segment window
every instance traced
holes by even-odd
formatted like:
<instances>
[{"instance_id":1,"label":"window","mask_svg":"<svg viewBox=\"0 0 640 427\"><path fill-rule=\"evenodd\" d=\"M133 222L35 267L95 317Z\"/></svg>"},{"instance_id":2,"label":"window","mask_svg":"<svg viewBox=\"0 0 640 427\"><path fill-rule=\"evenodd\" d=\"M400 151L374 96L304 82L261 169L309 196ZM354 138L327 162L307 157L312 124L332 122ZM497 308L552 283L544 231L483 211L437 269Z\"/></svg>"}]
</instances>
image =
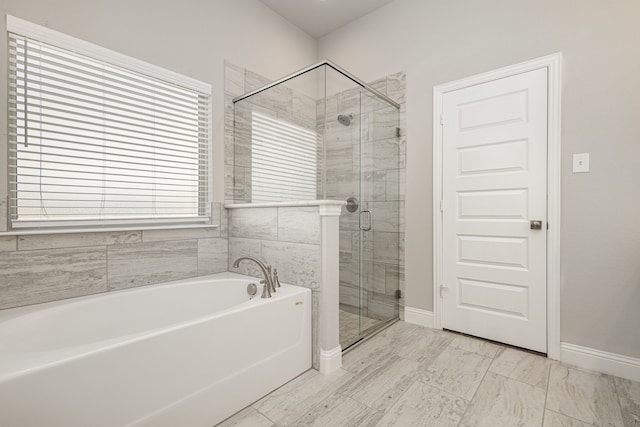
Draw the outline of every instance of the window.
<instances>
[{"instance_id":1,"label":"window","mask_svg":"<svg viewBox=\"0 0 640 427\"><path fill-rule=\"evenodd\" d=\"M268 116L257 112L252 112L252 138L251 187L253 203L281 201L304 200L315 200L317 192L317 142L315 132Z\"/></svg>"},{"instance_id":2,"label":"window","mask_svg":"<svg viewBox=\"0 0 640 427\"><path fill-rule=\"evenodd\" d=\"M208 159L210 86L18 19L12 18L8 20L9 38L9 173L10 215L12 228L35 227L83 226L94 224L116 224L206 222L208 218Z\"/></svg>"}]
</instances>

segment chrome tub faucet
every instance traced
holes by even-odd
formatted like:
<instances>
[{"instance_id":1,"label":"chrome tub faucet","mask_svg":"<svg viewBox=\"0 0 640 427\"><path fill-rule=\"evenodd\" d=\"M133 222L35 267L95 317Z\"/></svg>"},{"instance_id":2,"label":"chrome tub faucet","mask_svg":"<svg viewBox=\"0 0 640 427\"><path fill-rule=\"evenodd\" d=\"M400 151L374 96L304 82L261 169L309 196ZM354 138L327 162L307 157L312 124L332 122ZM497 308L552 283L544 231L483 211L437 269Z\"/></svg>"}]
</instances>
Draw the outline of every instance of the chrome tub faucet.
<instances>
[{"instance_id":1,"label":"chrome tub faucet","mask_svg":"<svg viewBox=\"0 0 640 427\"><path fill-rule=\"evenodd\" d=\"M250 256L245 256L236 259L233 264L233 268L238 268L241 261L245 260L252 261L258 265L261 270L263 274L264 278L260 283L264 285L263 292L261 298L271 298L273 293L277 292L274 283L274 277L279 287L280 286L277 275L277 270L274 270L274 274L272 277L272 270L271 266L265 263L265 262L258 258Z\"/></svg>"}]
</instances>

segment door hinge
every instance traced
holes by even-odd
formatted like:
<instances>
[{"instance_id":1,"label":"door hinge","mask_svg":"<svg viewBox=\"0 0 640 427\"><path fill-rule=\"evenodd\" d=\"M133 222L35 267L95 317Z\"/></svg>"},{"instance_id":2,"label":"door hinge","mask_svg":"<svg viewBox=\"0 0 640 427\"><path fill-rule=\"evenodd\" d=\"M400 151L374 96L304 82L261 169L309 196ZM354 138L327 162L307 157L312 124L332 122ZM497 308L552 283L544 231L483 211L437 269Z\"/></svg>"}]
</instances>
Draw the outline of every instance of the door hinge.
<instances>
[{"instance_id":1,"label":"door hinge","mask_svg":"<svg viewBox=\"0 0 640 427\"><path fill-rule=\"evenodd\" d=\"M443 125L444 124L443 120L443 116L441 113L440 118L440 125Z\"/></svg>"},{"instance_id":2,"label":"door hinge","mask_svg":"<svg viewBox=\"0 0 640 427\"><path fill-rule=\"evenodd\" d=\"M402 295L401 290L399 290L399 289L395 291L395 299L401 299Z\"/></svg>"},{"instance_id":3,"label":"door hinge","mask_svg":"<svg viewBox=\"0 0 640 427\"><path fill-rule=\"evenodd\" d=\"M397 138L401 137L401 129L400 127L396 127L396 137L399 137Z\"/></svg>"},{"instance_id":4,"label":"door hinge","mask_svg":"<svg viewBox=\"0 0 640 427\"><path fill-rule=\"evenodd\" d=\"M440 205L439 207L441 212L444 212L444 204L443 200L440 200Z\"/></svg>"}]
</instances>

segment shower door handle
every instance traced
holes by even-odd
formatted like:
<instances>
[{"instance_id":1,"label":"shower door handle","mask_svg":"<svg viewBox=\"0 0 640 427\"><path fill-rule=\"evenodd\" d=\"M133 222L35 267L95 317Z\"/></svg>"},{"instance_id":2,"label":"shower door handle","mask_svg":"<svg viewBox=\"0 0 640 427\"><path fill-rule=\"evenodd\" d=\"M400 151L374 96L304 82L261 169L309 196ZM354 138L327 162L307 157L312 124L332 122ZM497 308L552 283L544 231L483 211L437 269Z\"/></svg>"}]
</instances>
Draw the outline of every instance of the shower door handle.
<instances>
[{"instance_id":1,"label":"shower door handle","mask_svg":"<svg viewBox=\"0 0 640 427\"><path fill-rule=\"evenodd\" d=\"M360 212L359 219L359 228L364 231L370 231L372 228L372 219L371 212L368 210L363 210Z\"/></svg>"}]
</instances>

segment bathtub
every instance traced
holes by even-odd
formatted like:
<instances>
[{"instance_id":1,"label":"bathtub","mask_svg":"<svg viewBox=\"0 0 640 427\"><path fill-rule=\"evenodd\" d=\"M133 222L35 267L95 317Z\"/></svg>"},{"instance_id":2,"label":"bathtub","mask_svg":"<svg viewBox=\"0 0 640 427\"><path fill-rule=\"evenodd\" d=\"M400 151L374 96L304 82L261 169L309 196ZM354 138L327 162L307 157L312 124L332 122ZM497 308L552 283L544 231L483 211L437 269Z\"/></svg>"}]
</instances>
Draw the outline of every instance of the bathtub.
<instances>
[{"instance_id":1,"label":"bathtub","mask_svg":"<svg viewBox=\"0 0 640 427\"><path fill-rule=\"evenodd\" d=\"M116 426L212 426L305 371L311 367L311 290L286 284L270 299L260 299L261 284L257 296L250 301L246 291L246 285L258 279L231 273L222 273L209 276L93 296L0 311L0 426L14 427L43 426L85 427Z\"/></svg>"}]
</instances>

